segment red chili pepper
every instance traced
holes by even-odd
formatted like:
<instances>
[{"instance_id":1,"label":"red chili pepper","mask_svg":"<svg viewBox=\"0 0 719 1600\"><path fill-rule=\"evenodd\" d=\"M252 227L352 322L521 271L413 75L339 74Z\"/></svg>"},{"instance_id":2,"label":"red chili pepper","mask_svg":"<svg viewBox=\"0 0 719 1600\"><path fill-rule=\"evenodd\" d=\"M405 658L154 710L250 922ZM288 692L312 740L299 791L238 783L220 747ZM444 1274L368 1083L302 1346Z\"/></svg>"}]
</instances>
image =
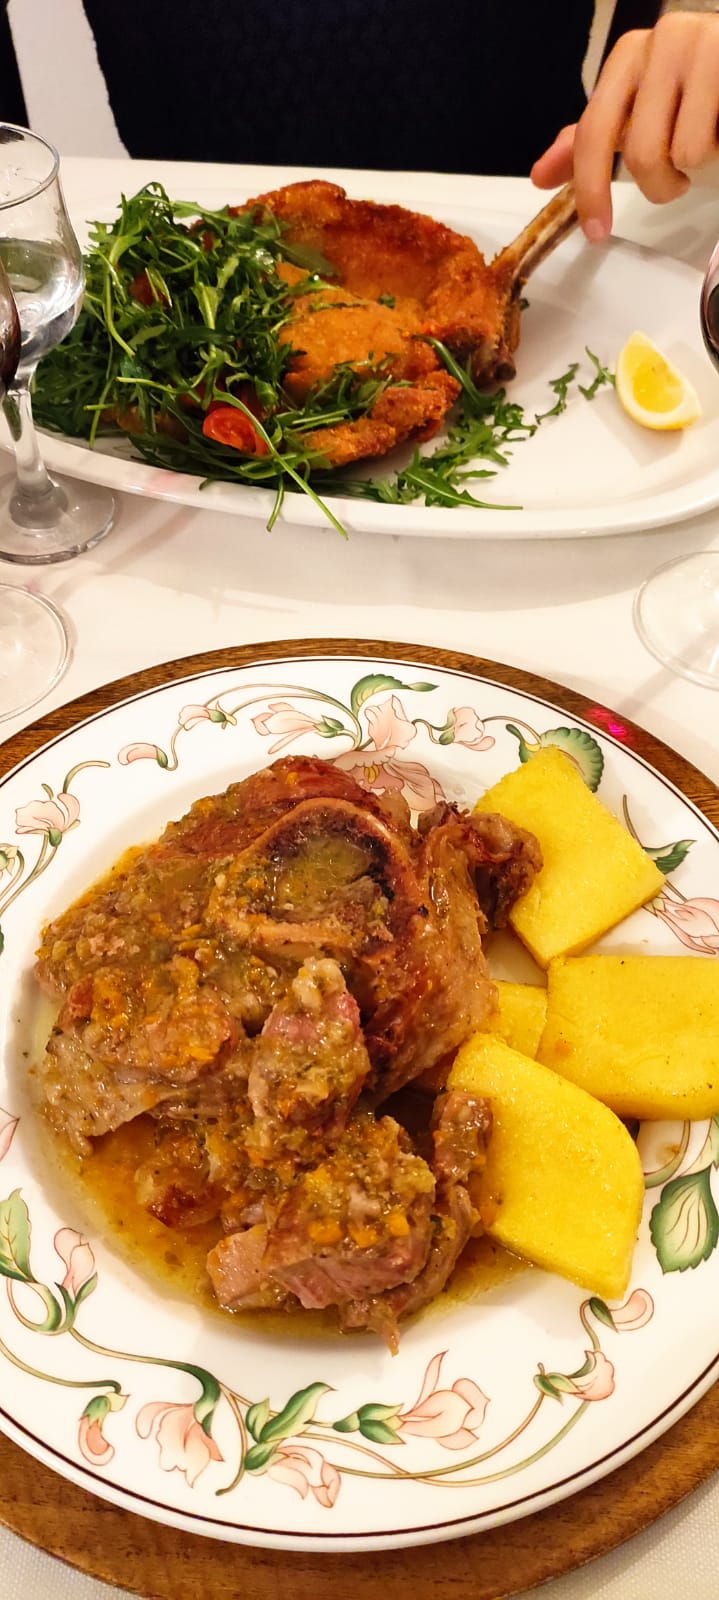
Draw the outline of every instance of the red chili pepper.
<instances>
[{"instance_id":1,"label":"red chili pepper","mask_svg":"<svg viewBox=\"0 0 719 1600\"><path fill-rule=\"evenodd\" d=\"M267 444L255 428L247 415L236 407L226 406L214 401L203 422L202 431L205 436L218 442L236 449L247 455L264 456L269 453Z\"/></svg>"}]
</instances>

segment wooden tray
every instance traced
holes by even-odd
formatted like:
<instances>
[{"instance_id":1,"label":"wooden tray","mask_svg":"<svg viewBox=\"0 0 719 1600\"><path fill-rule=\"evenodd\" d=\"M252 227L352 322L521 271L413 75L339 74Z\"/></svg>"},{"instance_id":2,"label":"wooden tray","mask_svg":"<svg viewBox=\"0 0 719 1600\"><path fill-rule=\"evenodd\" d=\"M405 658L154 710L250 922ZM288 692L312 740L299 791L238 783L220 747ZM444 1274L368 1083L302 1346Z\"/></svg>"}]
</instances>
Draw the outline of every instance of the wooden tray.
<instances>
[{"instance_id":1,"label":"wooden tray","mask_svg":"<svg viewBox=\"0 0 719 1600\"><path fill-rule=\"evenodd\" d=\"M719 1383L664 1437L624 1467L583 1492L532 1517L455 1542L363 1554L312 1554L258 1549L195 1537L150 1521L94 1497L54 1474L0 1435L1 1521L16 1533L90 1575L138 1593L145 1600L173 1600L200 1592L219 1600L267 1600L283 1593L296 1600L426 1600L500 1600L570 1571L623 1543L679 1502L719 1466Z\"/></svg>"},{"instance_id":2,"label":"wooden tray","mask_svg":"<svg viewBox=\"0 0 719 1600\"><path fill-rule=\"evenodd\" d=\"M173 1600L200 1587L215 1600L268 1600L287 1586L290 1563L292 1600L336 1600L338 1590L360 1600L476 1600L500 1600L573 1569L619 1545L674 1506L719 1467L719 1383L663 1437L622 1468L582 1492L531 1517L459 1541L365 1554L317 1554L276 1552L198 1538L145 1519L95 1497L56 1475L0 1435L1 1521L15 1533L91 1575L140 1594L147 1600ZM208 653L160 665L111 684L58 709L0 746L0 774L73 725L129 696L193 673L283 657L294 648L316 655L351 653L384 658L411 658L432 666L489 677L521 692L535 693L606 732L608 712L579 694L530 673L452 652L394 643L337 639L275 642ZM648 733L623 719L627 743L676 785L714 822L719 824L719 792L707 777Z\"/></svg>"}]
</instances>

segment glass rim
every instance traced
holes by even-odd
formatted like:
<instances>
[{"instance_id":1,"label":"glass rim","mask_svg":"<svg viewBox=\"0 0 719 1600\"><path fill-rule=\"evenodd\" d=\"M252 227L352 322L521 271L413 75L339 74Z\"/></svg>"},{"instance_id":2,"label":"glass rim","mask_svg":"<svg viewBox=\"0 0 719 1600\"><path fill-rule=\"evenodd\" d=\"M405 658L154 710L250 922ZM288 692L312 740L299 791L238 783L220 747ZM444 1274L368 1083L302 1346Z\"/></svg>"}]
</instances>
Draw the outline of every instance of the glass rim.
<instances>
[{"instance_id":1,"label":"glass rim","mask_svg":"<svg viewBox=\"0 0 719 1600\"><path fill-rule=\"evenodd\" d=\"M50 171L44 178L33 183L23 192L8 200L0 200L0 211L13 208L34 198L48 188L58 175L60 159L58 151L51 142L31 129L5 121L0 121L0 142L4 130L17 134L42 146L52 158Z\"/></svg>"},{"instance_id":2,"label":"glass rim","mask_svg":"<svg viewBox=\"0 0 719 1600\"><path fill-rule=\"evenodd\" d=\"M0 596L6 592L18 593L42 610L55 629L56 657L52 672L45 685L5 711L0 710L0 723L10 720L34 708L37 704L51 693L62 677L71 659L71 646L69 632L63 614L54 602L44 594L31 590L20 584L16 585L2 580L0 584Z\"/></svg>"}]
</instances>

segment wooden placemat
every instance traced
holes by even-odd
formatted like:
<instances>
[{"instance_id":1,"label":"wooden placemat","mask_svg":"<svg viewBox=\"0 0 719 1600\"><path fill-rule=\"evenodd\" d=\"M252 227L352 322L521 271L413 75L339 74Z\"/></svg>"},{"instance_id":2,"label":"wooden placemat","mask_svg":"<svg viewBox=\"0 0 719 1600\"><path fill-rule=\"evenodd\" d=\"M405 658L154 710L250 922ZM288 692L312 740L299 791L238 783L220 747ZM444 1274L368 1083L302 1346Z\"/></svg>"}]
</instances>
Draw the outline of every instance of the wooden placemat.
<instances>
[{"instance_id":1,"label":"wooden placemat","mask_svg":"<svg viewBox=\"0 0 719 1600\"><path fill-rule=\"evenodd\" d=\"M14 1532L89 1574L133 1591L149 1600L176 1600L179 1594L203 1591L217 1600L268 1600L287 1586L289 1562L292 1570L292 1600L336 1600L338 1589L358 1600L470 1600L500 1600L573 1569L622 1543L674 1506L719 1467L719 1388L717 1384L664 1436L619 1470L543 1512L469 1538L404 1549L343 1555L261 1550L197 1537L148 1520L99 1499L64 1480L0 1435L1 1521ZM0 774L82 720L147 689L201 672L305 655L357 655L388 660L408 660L492 680L545 700L607 733L607 728L669 779L713 821L719 825L719 793L711 780L644 730L577 693L527 672L450 651L393 643L338 639L273 642L198 655L156 666L109 685L56 710L0 746Z\"/></svg>"}]
</instances>

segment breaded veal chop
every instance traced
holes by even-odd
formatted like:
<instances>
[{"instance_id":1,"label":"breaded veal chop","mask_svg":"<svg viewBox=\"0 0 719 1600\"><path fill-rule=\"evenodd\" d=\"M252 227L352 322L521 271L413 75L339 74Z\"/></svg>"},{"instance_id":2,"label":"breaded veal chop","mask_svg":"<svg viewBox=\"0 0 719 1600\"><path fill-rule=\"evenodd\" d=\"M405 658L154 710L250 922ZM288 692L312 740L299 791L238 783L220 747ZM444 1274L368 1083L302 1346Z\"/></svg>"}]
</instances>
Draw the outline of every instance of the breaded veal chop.
<instances>
[{"instance_id":1,"label":"breaded veal chop","mask_svg":"<svg viewBox=\"0 0 719 1600\"><path fill-rule=\"evenodd\" d=\"M333 268L331 281L297 298L294 315L280 335L294 349L286 379L288 393L299 402L340 363L368 373L389 371L393 379L364 417L320 430L307 438L330 466L339 467L358 459L383 456L402 442L434 437L460 390L459 382L447 372L429 338L439 340L469 368L476 384L487 387L515 376L514 354L519 341L521 291L531 272L577 223L573 186L564 187L489 265L473 240L430 218L399 206L350 199L343 188L322 180L294 183L256 197L237 210L265 207L285 224L287 240L320 254ZM287 263L280 269L288 282L299 282L305 273Z\"/></svg>"}]
</instances>

